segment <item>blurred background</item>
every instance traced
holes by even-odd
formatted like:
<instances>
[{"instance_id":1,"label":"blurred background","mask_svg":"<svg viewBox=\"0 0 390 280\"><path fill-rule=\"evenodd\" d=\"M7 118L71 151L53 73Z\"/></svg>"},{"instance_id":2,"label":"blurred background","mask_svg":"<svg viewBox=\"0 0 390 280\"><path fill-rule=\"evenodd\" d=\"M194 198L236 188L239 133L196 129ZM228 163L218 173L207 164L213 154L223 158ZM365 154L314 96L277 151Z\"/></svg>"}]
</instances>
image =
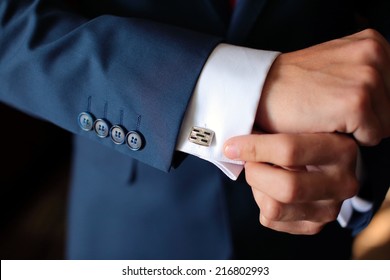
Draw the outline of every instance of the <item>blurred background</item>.
<instances>
[{"instance_id":1,"label":"blurred background","mask_svg":"<svg viewBox=\"0 0 390 280\"><path fill-rule=\"evenodd\" d=\"M13 125L0 139L0 149L2 162L0 172L0 201L1 209L0 232L0 259L64 259L65 222L66 204L70 171L71 145L70 134L48 123L23 114L0 103L0 118Z\"/></svg>"},{"instance_id":2,"label":"blurred background","mask_svg":"<svg viewBox=\"0 0 390 280\"><path fill-rule=\"evenodd\" d=\"M0 140L0 150L2 157L2 166L0 170L0 201L1 209L0 232L0 259L64 259L64 254L66 230L66 210L69 180L70 176L71 138L70 134L46 122L32 118L0 103L0 119L10 120L12 127ZM390 259L390 192L380 211L374 218L369 227L355 238L351 251L351 259Z\"/></svg>"}]
</instances>

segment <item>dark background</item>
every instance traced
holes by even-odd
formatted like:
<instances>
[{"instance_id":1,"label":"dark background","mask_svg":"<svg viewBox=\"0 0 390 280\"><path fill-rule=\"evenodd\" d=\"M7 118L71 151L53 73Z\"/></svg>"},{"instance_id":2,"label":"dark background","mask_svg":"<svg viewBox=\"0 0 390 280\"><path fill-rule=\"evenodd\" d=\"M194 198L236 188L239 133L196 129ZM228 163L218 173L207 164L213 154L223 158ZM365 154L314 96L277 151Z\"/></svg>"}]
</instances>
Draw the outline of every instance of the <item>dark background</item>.
<instances>
[{"instance_id":1,"label":"dark background","mask_svg":"<svg viewBox=\"0 0 390 280\"><path fill-rule=\"evenodd\" d=\"M70 171L71 145L71 139L70 134L52 124L30 117L0 103L0 117L7 126L3 127L0 139L1 166L0 171L0 193L1 216L0 223L0 259L64 259L64 251L66 204Z\"/></svg>"}]
</instances>

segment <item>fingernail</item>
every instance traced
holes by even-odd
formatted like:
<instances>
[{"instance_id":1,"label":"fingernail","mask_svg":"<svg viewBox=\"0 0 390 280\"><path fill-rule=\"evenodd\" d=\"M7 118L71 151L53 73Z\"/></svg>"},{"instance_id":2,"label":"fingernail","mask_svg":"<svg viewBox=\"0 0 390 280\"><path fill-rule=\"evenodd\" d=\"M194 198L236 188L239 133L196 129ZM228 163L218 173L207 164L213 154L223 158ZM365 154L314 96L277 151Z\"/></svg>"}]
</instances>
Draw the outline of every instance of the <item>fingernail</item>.
<instances>
[{"instance_id":1,"label":"fingernail","mask_svg":"<svg viewBox=\"0 0 390 280\"><path fill-rule=\"evenodd\" d=\"M238 147L236 145L230 144L225 147L224 152L225 156L231 159L239 159L240 155L240 151Z\"/></svg>"}]
</instances>

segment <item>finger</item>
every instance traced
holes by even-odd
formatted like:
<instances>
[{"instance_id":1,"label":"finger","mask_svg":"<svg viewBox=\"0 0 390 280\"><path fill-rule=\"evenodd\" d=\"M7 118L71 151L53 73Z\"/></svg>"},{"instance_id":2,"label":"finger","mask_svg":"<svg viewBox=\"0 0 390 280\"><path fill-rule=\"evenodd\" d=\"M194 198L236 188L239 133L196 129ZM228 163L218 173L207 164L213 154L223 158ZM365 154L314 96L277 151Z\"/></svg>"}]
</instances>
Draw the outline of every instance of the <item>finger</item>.
<instances>
[{"instance_id":1,"label":"finger","mask_svg":"<svg viewBox=\"0 0 390 280\"><path fill-rule=\"evenodd\" d=\"M346 131L339 131L342 132L353 133L357 141L362 145L375 145L379 143L381 139L385 136L384 125L390 117L389 105L388 97L386 93L386 87L382 77L382 73L374 67L365 65L361 66L352 66L344 68L338 72L341 76L346 78L350 75L356 78L353 84L353 92L346 98L342 99L341 106L338 110L345 115L338 115L339 118L347 117L346 122Z\"/></svg>"},{"instance_id":2,"label":"finger","mask_svg":"<svg viewBox=\"0 0 390 280\"><path fill-rule=\"evenodd\" d=\"M308 221L304 221L282 222L269 220L264 216L260 213L260 223L264 226L272 229L277 231L284 232L292 234L311 235L313 235L319 233L325 225L325 223L319 223Z\"/></svg>"},{"instance_id":3,"label":"finger","mask_svg":"<svg viewBox=\"0 0 390 280\"><path fill-rule=\"evenodd\" d=\"M353 133L354 138L356 139L359 145L364 146L374 146L378 144L386 134L385 130L383 129L384 125L384 122L388 122L385 118L382 122L373 114L367 114L366 118L363 120Z\"/></svg>"},{"instance_id":4,"label":"finger","mask_svg":"<svg viewBox=\"0 0 390 280\"><path fill-rule=\"evenodd\" d=\"M390 57L390 49L389 42L384 38L382 34L381 35L378 31L369 28L356 33L346 37L349 38L353 40L358 40L373 39L377 41L378 41L386 52L389 57Z\"/></svg>"},{"instance_id":5,"label":"finger","mask_svg":"<svg viewBox=\"0 0 390 280\"><path fill-rule=\"evenodd\" d=\"M361 54L360 57L363 62L376 68L381 72L383 80L386 85L387 91L388 96L390 96L390 45L386 39L378 32L372 29L366 29L349 37L359 41L354 49Z\"/></svg>"},{"instance_id":6,"label":"finger","mask_svg":"<svg viewBox=\"0 0 390 280\"><path fill-rule=\"evenodd\" d=\"M245 165L245 173L248 184L255 189L282 203L304 203L322 200L327 200L331 199L340 201L353 196L358 192L358 182L353 171L345 170L340 170L332 168L329 170L317 172L298 172L290 171L263 163L257 163L247 162Z\"/></svg>"},{"instance_id":7,"label":"finger","mask_svg":"<svg viewBox=\"0 0 390 280\"><path fill-rule=\"evenodd\" d=\"M267 162L282 166L294 166L315 165L328 164L337 161L337 155L344 152L345 146L342 142L351 140L342 139L345 136L323 133L317 134L273 134L251 135L234 137L230 139L225 143L224 152L227 157L233 159L251 162Z\"/></svg>"},{"instance_id":8,"label":"finger","mask_svg":"<svg viewBox=\"0 0 390 280\"><path fill-rule=\"evenodd\" d=\"M340 210L342 202L338 201L330 200L321 201L309 203L303 203L287 204L281 203L264 194L264 193L252 188L253 194L256 202L259 207L262 214L270 221L288 222L297 221L306 221L326 223L336 220Z\"/></svg>"},{"instance_id":9,"label":"finger","mask_svg":"<svg viewBox=\"0 0 390 280\"><path fill-rule=\"evenodd\" d=\"M380 71L383 80L386 87L386 94L390 97L390 44L380 33L372 29L366 29L362 31L342 38L339 40L334 40L339 46L339 51L335 53L339 61L345 61L348 63L353 63L359 65L369 65ZM347 39L348 44L344 44Z\"/></svg>"}]
</instances>

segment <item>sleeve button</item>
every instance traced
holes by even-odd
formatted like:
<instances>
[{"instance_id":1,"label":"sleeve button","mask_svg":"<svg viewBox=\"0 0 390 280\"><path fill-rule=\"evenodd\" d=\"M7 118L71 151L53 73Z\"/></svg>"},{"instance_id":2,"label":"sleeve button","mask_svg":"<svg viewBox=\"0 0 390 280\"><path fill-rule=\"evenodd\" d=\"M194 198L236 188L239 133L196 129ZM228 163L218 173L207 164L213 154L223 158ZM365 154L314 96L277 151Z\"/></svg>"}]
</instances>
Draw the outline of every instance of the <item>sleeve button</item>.
<instances>
[{"instance_id":1,"label":"sleeve button","mask_svg":"<svg viewBox=\"0 0 390 280\"><path fill-rule=\"evenodd\" d=\"M83 112L79 114L78 119L78 123L81 129L85 131L89 131L92 130L93 125L94 121L94 119L92 115L90 113L86 112Z\"/></svg>"},{"instance_id":2,"label":"sleeve button","mask_svg":"<svg viewBox=\"0 0 390 280\"><path fill-rule=\"evenodd\" d=\"M115 125L111 128L110 132L111 140L116 144L120 145L124 143L126 135L124 130L121 126L117 125Z\"/></svg>"},{"instance_id":3,"label":"sleeve button","mask_svg":"<svg viewBox=\"0 0 390 280\"><path fill-rule=\"evenodd\" d=\"M94 122L94 126L93 127L95 132L98 137L103 138L107 137L109 133L109 125L105 120L101 119L98 119Z\"/></svg>"},{"instance_id":4,"label":"sleeve button","mask_svg":"<svg viewBox=\"0 0 390 280\"><path fill-rule=\"evenodd\" d=\"M126 142L129 148L134 151L137 151L141 149L143 145L143 140L141 134L135 131L129 131L126 136Z\"/></svg>"}]
</instances>

